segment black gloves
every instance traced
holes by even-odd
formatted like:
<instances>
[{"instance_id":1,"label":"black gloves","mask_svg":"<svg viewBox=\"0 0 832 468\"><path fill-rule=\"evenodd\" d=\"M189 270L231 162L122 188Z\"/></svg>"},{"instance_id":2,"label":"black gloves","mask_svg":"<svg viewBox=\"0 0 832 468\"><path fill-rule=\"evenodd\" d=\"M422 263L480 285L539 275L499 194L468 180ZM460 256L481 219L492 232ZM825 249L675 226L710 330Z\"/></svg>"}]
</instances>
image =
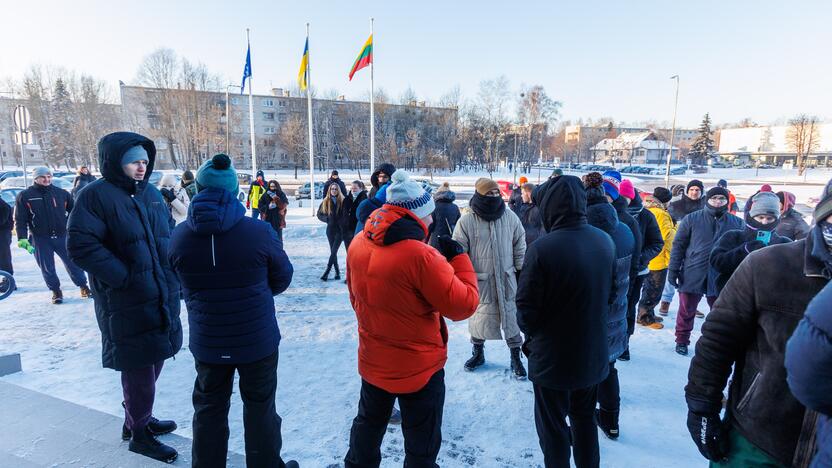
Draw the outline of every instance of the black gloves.
<instances>
[{"instance_id":1,"label":"black gloves","mask_svg":"<svg viewBox=\"0 0 832 468\"><path fill-rule=\"evenodd\" d=\"M766 246L762 241L758 240L754 240L752 241L746 242L745 247L746 251L749 252L749 253L762 248Z\"/></svg>"},{"instance_id":2,"label":"black gloves","mask_svg":"<svg viewBox=\"0 0 832 468\"><path fill-rule=\"evenodd\" d=\"M699 414L689 411L687 421L687 425L692 438L700 452L706 458L714 462L718 462L726 458L729 450L727 432L717 414L709 415L705 415Z\"/></svg>"},{"instance_id":3,"label":"black gloves","mask_svg":"<svg viewBox=\"0 0 832 468\"><path fill-rule=\"evenodd\" d=\"M678 289L682 283L683 279L682 277L682 273L679 271L668 270L668 282L673 286Z\"/></svg>"},{"instance_id":4,"label":"black gloves","mask_svg":"<svg viewBox=\"0 0 832 468\"><path fill-rule=\"evenodd\" d=\"M464 253L464 249L460 243L454 240L448 235L440 235L438 238L439 247L438 249L441 254L449 261L458 255Z\"/></svg>"},{"instance_id":5,"label":"black gloves","mask_svg":"<svg viewBox=\"0 0 832 468\"><path fill-rule=\"evenodd\" d=\"M176 196L171 189L165 188L161 188L160 191L162 195L168 203L172 203L176 198Z\"/></svg>"}]
</instances>

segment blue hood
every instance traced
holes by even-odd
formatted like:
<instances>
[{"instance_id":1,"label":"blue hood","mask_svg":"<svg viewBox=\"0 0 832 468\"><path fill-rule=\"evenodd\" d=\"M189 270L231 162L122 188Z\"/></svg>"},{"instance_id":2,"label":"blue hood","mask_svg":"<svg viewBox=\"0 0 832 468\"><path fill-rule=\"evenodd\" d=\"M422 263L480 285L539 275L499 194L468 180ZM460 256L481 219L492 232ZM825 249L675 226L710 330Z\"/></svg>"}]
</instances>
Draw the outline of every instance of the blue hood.
<instances>
[{"instance_id":1,"label":"blue hood","mask_svg":"<svg viewBox=\"0 0 832 468\"><path fill-rule=\"evenodd\" d=\"M188 217L186 222L189 228L199 234L210 235L230 231L245 215L246 210L238 200L227 190L212 187L205 188L198 192L189 205Z\"/></svg>"},{"instance_id":2,"label":"blue hood","mask_svg":"<svg viewBox=\"0 0 832 468\"><path fill-rule=\"evenodd\" d=\"M602 230L612 236L615 231L616 231L619 221L616 211L610 203L600 203L587 207L587 219L589 224Z\"/></svg>"}]
</instances>

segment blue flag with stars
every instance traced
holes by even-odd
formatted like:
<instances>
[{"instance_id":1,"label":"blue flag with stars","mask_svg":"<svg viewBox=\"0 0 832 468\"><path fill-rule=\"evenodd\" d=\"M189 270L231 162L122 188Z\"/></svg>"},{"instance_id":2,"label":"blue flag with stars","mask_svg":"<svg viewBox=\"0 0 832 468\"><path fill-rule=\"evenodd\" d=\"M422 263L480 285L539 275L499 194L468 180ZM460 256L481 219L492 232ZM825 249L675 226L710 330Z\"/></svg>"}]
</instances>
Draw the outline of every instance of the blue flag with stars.
<instances>
[{"instance_id":1,"label":"blue flag with stars","mask_svg":"<svg viewBox=\"0 0 832 468\"><path fill-rule=\"evenodd\" d=\"M252 76L251 60L250 53L250 43L247 49L246 60L242 79L241 90L241 94L244 94L246 82L246 79Z\"/></svg>"}]
</instances>

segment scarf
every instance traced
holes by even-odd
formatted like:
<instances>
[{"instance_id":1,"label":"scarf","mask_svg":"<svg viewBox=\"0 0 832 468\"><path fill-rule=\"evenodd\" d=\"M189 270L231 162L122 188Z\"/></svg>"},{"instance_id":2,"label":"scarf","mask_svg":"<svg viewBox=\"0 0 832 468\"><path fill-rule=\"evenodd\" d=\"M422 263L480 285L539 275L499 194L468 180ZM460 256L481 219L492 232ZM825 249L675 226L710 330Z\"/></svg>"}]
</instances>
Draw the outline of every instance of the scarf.
<instances>
[{"instance_id":1,"label":"scarf","mask_svg":"<svg viewBox=\"0 0 832 468\"><path fill-rule=\"evenodd\" d=\"M832 224L831 224L824 221L820 224L821 228L821 232L825 243L828 249L832 252Z\"/></svg>"},{"instance_id":2,"label":"scarf","mask_svg":"<svg viewBox=\"0 0 832 468\"><path fill-rule=\"evenodd\" d=\"M477 215L490 222L499 219L504 214L505 208L505 203L499 195L498 197L485 196L475 192L470 202L470 205L472 209Z\"/></svg>"}]
</instances>

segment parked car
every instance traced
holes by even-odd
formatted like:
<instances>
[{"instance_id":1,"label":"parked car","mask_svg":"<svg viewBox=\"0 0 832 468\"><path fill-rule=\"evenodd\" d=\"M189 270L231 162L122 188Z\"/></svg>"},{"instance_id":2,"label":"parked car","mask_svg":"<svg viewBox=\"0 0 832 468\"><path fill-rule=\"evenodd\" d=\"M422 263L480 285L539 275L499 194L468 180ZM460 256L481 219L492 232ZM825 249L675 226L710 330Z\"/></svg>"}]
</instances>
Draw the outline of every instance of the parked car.
<instances>
[{"instance_id":1,"label":"parked car","mask_svg":"<svg viewBox=\"0 0 832 468\"><path fill-rule=\"evenodd\" d=\"M708 168L704 166L696 165L691 165L690 168L694 174L701 174L706 173L708 172Z\"/></svg>"},{"instance_id":2,"label":"parked car","mask_svg":"<svg viewBox=\"0 0 832 468\"><path fill-rule=\"evenodd\" d=\"M713 168L728 168L733 167L726 163L716 162L718 163L714 163L710 166Z\"/></svg>"},{"instance_id":3,"label":"parked car","mask_svg":"<svg viewBox=\"0 0 832 468\"><path fill-rule=\"evenodd\" d=\"M417 178L412 180L414 180L420 183L425 191L429 193L433 193L441 186L437 183L433 182L428 179Z\"/></svg>"},{"instance_id":4,"label":"parked car","mask_svg":"<svg viewBox=\"0 0 832 468\"><path fill-rule=\"evenodd\" d=\"M237 174L238 182L241 188L242 187L249 187L252 182L253 178L251 174L249 173L242 172L238 172Z\"/></svg>"},{"instance_id":5,"label":"parked car","mask_svg":"<svg viewBox=\"0 0 832 468\"><path fill-rule=\"evenodd\" d=\"M631 173L633 168L633 166L625 166L621 168L620 167L619 172L624 173Z\"/></svg>"},{"instance_id":6,"label":"parked car","mask_svg":"<svg viewBox=\"0 0 832 468\"><path fill-rule=\"evenodd\" d=\"M13 177L21 177L25 174L21 171L8 171L0 173L0 182L1 182L8 178Z\"/></svg>"},{"instance_id":7,"label":"parked car","mask_svg":"<svg viewBox=\"0 0 832 468\"><path fill-rule=\"evenodd\" d=\"M758 166L760 167L758 168L763 169L772 169L776 168L776 166L768 164L762 164Z\"/></svg>"},{"instance_id":8,"label":"parked car","mask_svg":"<svg viewBox=\"0 0 832 468\"><path fill-rule=\"evenodd\" d=\"M10 177L4 180L0 184L0 188L19 188L24 189L32 185L33 182L30 176L24 182L24 177L20 176L21 177ZM72 182L68 182L64 179L60 178L52 178L52 184L57 187L68 191L72 190L73 186Z\"/></svg>"},{"instance_id":9,"label":"parked car","mask_svg":"<svg viewBox=\"0 0 832 468\"><path fill-rule=\"evenodd\" d=\"M296 189L296 199L311 199L310 188L310 183L308 182ZM315 198L319 200L323 198L323 194L324 182L315 182Z\"/></svg>"},{"instance_id":10,"label":"parked car","mask_svg":"<svg viewBox=\"0 0 832 468\"><path fill-rule=\"evenodd\" d=\"M0 190L0 197L13 208L14 208L17 195L25 189L22 188L5 188Z\"/></svg>"},{"instance_id":11,"label":"parked car","mask_svg":"<svg viewBox=\"0 0 832 468\"><path fill-rule=\"evenodd\" d=\"M669 171L671 175L682 175L686 174L687 169L684 165L680 167L673 168Z\"/></svg>"}]
</instances>

